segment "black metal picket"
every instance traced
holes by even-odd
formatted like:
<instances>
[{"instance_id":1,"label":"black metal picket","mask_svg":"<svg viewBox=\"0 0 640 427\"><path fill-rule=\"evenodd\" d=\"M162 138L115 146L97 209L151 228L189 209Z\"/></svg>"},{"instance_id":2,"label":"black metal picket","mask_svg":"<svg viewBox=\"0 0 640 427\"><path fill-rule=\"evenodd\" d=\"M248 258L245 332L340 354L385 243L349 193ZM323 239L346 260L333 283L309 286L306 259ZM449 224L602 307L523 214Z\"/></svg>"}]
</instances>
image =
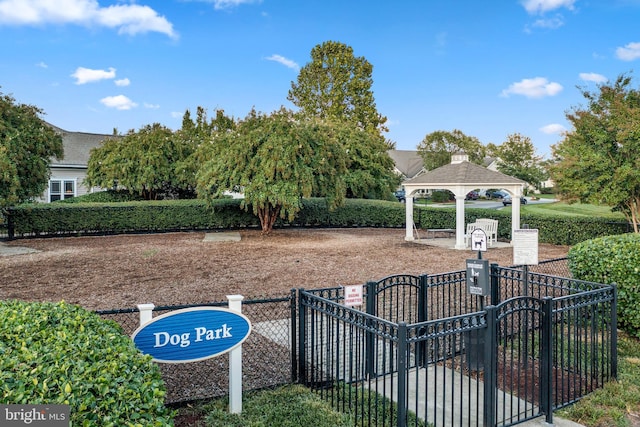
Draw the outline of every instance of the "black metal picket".
<instances>
[{"instance_id":1,"label":"black metal picket","mask_svg":"<svg viewBox=\"0 0 640 427\"><path fill-rule=\"evenodd\" d=\"M298 365L299 381L317 390L338 408L355 414L360 425L392 426L423 425L444 426L465 425L510 426L544 414L551 423L553 410L574 402L616 376L616 287L532 272L525 268L503 268L491 265L492 294L484 301L466 291L466 271L426 276L394 276L365 285L365 309L344 306L342 287L298 292Z\"/></svg>"}]
</instances>

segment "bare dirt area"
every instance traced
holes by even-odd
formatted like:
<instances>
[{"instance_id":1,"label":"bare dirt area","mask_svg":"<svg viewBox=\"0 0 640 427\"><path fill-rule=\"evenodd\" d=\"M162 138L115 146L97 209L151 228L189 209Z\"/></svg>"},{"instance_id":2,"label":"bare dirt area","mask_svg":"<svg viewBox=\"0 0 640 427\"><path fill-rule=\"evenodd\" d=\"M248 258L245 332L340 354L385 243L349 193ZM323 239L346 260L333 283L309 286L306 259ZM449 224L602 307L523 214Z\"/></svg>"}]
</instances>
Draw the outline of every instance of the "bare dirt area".
<instances>
[{"instance_id":1,"label":"bare dirt area","mask_svg":"<svg viewBox=\"0 0 640 427\"><path fill-rule=\"evenodd\" d=\"M252 298L286 295L293 288L313 288L364 283L369 280L378 280L393 274L417 274L456 271L465 268L465 259L477 257L475 252L449 249L404 241L404 229L295 229L275 230L270 236L262 236L259 230L240 230L240 241L205 241L205 232L28 239L6 242L4 246L33 248L38 252L0 257L0 299L17 299L31 301L66 301L93 310L135 307L139 303L153 303L158 306L223 301L228 294L240 294ZM482 257L502 265L512 265L512 248L489 249ZM540 244L539 259L543 260L566 256L569 247Z\"/></svg>"}]
</instances>

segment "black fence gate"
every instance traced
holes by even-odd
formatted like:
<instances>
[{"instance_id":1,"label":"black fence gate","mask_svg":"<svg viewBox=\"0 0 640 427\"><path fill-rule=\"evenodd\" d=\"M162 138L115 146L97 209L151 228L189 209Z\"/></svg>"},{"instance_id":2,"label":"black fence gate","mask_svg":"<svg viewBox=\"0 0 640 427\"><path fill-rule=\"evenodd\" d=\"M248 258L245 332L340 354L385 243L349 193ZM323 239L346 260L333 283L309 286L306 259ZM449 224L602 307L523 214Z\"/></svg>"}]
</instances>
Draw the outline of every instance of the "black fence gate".
<instances>
[{"instance_id":1,"label":"black fence gate","mask_svg":"<svg viewBox=\"0 0 640 427\"><path fill-rule=\"evenodd\" d=\"M485 298L467 293L465 271L427 276L395 276L365 285L365 306L360 308L345 307L342 287L298 292L298 380L317 390L338 409L352 413L359 425L392 426L511 426L542 415L551 423L553 410L574 402L616 376L616 296L615 287L532 272L521 268L503 268L491 265L492 294Z\"/></svg>"}]
</instances>

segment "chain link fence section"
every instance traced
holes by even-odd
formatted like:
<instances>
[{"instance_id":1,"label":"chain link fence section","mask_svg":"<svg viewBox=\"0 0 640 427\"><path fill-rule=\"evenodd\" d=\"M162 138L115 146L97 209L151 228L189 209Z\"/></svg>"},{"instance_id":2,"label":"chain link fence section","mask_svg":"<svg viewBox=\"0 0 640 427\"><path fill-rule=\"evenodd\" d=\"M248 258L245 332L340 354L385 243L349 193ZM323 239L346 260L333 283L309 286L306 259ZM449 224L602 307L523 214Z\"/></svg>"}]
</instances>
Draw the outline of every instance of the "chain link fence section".
<instances>
[{"instance_id":1,"label":"chain link fence section","mask_svg":"<svg viewBox=\"0 0 640 427\"><path fill-rule=\"evenodd\" d=\"M528 271L534 273L542 274L566 278L573 278L573 277L569 268L569 262L567 257L561 257L548 260L541 261L536 265L528 266ZM520 268L523 266L513 266L509 268Z\"/></svg>"},{"instance_id":2,"label":"chain link fence section","mask_svg":"<svg viewBox=\"0 0 640 427\"><path fill-rule=\"evenodd\" d=\"M295 294L292 290L291 295L266 299L244 300L241 312L251 320L252 332L243 344L243 390L254 390L292 383L292 343L291 330L292 306L295 311ZM224 396L228 394L229 384L229 353L198 362L175 364L159 363L167 393L165 403L170 404ZM97 311L102 318L117 322L122 328L124 333L130 336L139 326L139 312L137 308ZM225 301L200 304L158 307L154 308L154 317L179 309L206 306L226 308L229 304Z\"/></svg>"}]
</instances>

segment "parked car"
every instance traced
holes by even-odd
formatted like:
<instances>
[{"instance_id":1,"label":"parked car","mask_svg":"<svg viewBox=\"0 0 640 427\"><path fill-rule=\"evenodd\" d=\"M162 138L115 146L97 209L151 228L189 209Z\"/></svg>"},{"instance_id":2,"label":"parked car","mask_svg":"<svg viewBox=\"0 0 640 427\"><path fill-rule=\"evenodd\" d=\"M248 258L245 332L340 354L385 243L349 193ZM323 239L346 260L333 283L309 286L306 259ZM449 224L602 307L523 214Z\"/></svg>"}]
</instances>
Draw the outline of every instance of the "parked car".
<instances>
[{"instance_id":1,"label":"parked car","mask_svg":"<svg viewBox=\"0 0 640 427\"><path fill-rule=\"evenodd\" d=\"M503 197L502 202L504 206L506 206L512 204L512 198L510 195L506 195L508 196ZM520 197L520 200L521 204L527 204L527 199L523 197Z\"/></svg>"},{"instance_id":2,"label":"parked car","mask_svg":"<svg viewBox=\"0 0 640 427\"><path fill-rule=\"evenodd\" d=\"M406 200L406 195L404 190L397 190L399 191L395 191L394 194L398 201L404 203Z\"/></svg>"},{"instance_id":3,"label":"parked car","mask_svg":"<svg viewBox=\"0 0 640 427\"><path fill-rule=\"evenodd\" d=\"M473 191L473 190L469 192L468 192L465 198L467 200L477 200L479 197L479 195L477 191Z\"/></svg>"},{"instance_id":4,"label":"parked car","mask_svg":"<svg viewBox=\"0 0 640 427\"><path fill-rule=\"evenodd\" d=\"M504 199L504 197L509 196L509 194L501 190L497 190L493 191L489 190L486 194L488 198L495 198Z\"/></svg>"}]
</instances>

